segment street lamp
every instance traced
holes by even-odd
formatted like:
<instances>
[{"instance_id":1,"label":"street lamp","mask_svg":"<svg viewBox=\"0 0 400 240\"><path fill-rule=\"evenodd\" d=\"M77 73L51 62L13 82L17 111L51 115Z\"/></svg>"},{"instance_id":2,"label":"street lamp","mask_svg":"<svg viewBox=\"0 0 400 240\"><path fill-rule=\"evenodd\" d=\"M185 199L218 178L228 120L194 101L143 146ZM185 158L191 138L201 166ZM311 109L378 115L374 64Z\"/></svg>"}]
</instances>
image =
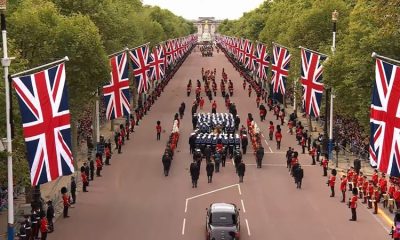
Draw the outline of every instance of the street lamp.
<instances>
[{"instance_id":1,"label":"street lamp","mask_svg":"<svg viewBox=\"0 0 400 240\"><path fill-rule=\"evenodd\" d=\"M329 159L333 159L333 153L332 155L333 145L333 102L335 97L334 93L333 88L331 88L330 95L330 114L329 123L330 121L329 130L329 143L328 147ZM332 28L333 35L332 48L331 46L332 53L334 56L336 49L336 40L337 22L339 14L337 10L332 11L332 16L333 30ZM336 159L336 167L338 167L338 159Z\"/></svg>"},{"instance_id":2,"label":"street lamp","mask_svg":"<svg viewBox=\"0 0 400 240\"><path fill-rule=\"evenodd\" d=\"M8 240L14 240L14 214L13 191L13 179L12 156L11 127L11 117L10 106L11 108L10 99L10 93L9 82L8 77L9 73L8 69L12 60L8 56L7 40L6 21L5 13L7 4L7 0L0 0L1 28L2 33L3 51L3 57L1 60L2 65L4 69L5 91L6 103L6 117L7 147L6 146L7 154L7 158L8 180L8 227L7 232Z\"/></svg>"}]
</instances>

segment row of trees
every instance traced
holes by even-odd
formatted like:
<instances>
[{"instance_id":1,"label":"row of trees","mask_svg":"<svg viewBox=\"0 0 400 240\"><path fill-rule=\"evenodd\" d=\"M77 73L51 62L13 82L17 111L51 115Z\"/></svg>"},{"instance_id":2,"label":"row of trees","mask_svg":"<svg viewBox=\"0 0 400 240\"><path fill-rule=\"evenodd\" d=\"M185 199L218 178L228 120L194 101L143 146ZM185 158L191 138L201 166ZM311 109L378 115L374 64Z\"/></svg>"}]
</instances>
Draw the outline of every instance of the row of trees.
<instances>
[{"instance_id":1,"label":"row of trees","mask_svg":"<svg viewBox=\"0 0 400 240\"><path fill-rule=\"evenodd\" d=\"M17 0L8 2L7 17L9 55L17 58L11 64L10 70L11 74L56 60L68 55L70 60L66 65L66 73L70 99L69 100L73 126L82 112L82 107L91 102L98 87L103 85L109 81L109 67L107 55L127 47L134 47L150 41L152 46L168 39L189 35L194 32L193 24L167 10L144 5L140 0ZM25 147L23 139L18 108L15 100L13 113L16 130L15 138L13 142L14 152L14 175L17 184L29 184L28 165L25 156ZM0 186L6 185L6 157L4 153L0 153ZM0 84L0 112L5 113L4 79ZM0 138L6 136L5 129L5 114L0 114ZM0 75L4 76L1 68Z\"/></svg>"},{"instance_id":2,"label":"row of trees","mask_svg":"<svg viewBox=\"0 0 400 240\"><path fill-rule=\"evenodd\" d=\"M400 53L400 2L396 0L332 0L328 1L322 0L276 0L272 1L266 1L253 11L246 13L238 20L224 20L218 29L221 34L246 38L263 42L269 45L274 41L288 47L292 55L288 87L293 89L293 84L300 75L300 53L298 46L303 46L330 55L329 60L325 62L324 83L335 88L335 113L351 118L357 119L366 132L369 128L369 109L371 102L371 96L374 78L374 59L370 58L373 51L388 57L399 59ZM335 55L331 55L332 37L332 25L331 14L335 9L340 13L337 25L337 46ZM298 98L301 92L299 83L296 91Z\"/></svg>"}]
</instances>

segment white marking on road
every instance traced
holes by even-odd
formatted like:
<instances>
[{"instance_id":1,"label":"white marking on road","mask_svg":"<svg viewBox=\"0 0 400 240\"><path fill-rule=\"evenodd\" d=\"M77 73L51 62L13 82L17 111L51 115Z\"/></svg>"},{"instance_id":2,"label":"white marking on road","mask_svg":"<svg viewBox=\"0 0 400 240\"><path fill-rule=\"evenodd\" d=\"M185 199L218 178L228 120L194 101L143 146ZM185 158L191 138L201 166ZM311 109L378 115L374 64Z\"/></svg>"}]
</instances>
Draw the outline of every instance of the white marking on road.
<instances>
[{"instance_id":1,"label":"white marking on road","mask_svg":"<svg viewBox=\"0 0 400 240\"><path fill-rule=\"evenodd\" d=\"M239 188L239 192L241 195L240 191L240 187L239 184L235 184L231 185L224 187L214 190L201 194L193 196L194 197L190 197L186 199L187 201L190 200L200 197L216 192L230 188L238 186L237 187Z\"/></svg>"},{"instance_id":2,"label":"white marking on road","mask_svg":"<svg viewBox=\"0 0 400 240\"><path fill-rule=\"evenodd\" d=\"M246 218L245 221L246 223L248 236L251 236L250 230L249 226L248 221Z\"/></svg>"},{"instance_id":3,"label":"white marking on road","mask_svg":"<svg viewBox=\"0 0 400 240\"><path fill-rule=\"evenodd\" d=\"M241 188L239 184L237 184L239 193L239 195L242 195Z\"/></svg>"},{"instance_id":4,"label":"white marking on road","mask_svg":"<svg viewBox=\"0 0 400 240\"><path fill-rule=\"evenodd\" d=\"M260 135L264 138L265 138L263 134Z\"/></svg>"},{"instance_id":5,"label":"white marking on road","mask_svg":"<svg viewBox=\"0 0 400 240\"><path fill-rule=\"evenodd\" d=\"M182 234L183 236L185 232L185 228L186 220L184 217L182 230Z\"/></svg>"},{"instance_id":6,"label":"white marking on road","mask_svg":"<svg viewBox=\"0 0 400 240\"><path fill-rule=\"evenodd\" d=\"M231 159L233 166L235 166L234 159L233 158Z\"/></svg>"},{"instance_id":7,"label":"white marking on road","mask_svg":"<svg viewBox=\"0 0 400 240\"><path fill-rule=\"evenodd\" d=\"M242 208L244 213L246 212L244 204L243 199L241 199Z\"/></svg>"},{"instance_id":8,"label":"white marking on road","mask_svg":"<svg viewBox=\"0 0 400 240\"><path fill-rule=\"evenodd\" d=\"M186 199L185 206L185 214L187 212L188 200L189 199Z\"/></svg>"},{"instance_id":9,"label":"white marking on road","mask_svg":"<svg viewBox=\"0 0 400 240\"><path fill-rule=\"evenodd\" d=\"M273 152L271 148L270 146L269 149L271 152L272 154Z\"/></svg>"},{"instance_id":10,"label":"white marking on road","mask_svg":"<svg viewBox=\"0 0 400 240\"><path fill-rule=\"evenodd\" d=\"M264 140L267 145L269 145L267 141L268 140Z\"/></svg>"}]
</instances>

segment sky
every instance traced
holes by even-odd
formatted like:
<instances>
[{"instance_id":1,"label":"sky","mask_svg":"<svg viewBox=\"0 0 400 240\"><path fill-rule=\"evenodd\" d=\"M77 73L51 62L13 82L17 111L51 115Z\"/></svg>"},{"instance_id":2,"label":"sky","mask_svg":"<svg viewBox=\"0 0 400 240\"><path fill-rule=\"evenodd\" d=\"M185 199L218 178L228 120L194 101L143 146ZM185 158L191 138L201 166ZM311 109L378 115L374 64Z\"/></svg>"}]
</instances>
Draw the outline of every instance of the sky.
<instances>
[{"instance_id":1,"label":"sky","mask_svg":"<svg viewBox=\"0 0 400 240\"><path fill-rule=\"evenodd\" d=\"M250 11L258 7L264 0L142 0L143 4L159 6L159 7L167 9L174 13L176 15L184 17L185 19L192 20L198 19L198 17L214 17L219 20L228 19L237 19L241 17L244 12Z\"/></svg>"}]
</instances>

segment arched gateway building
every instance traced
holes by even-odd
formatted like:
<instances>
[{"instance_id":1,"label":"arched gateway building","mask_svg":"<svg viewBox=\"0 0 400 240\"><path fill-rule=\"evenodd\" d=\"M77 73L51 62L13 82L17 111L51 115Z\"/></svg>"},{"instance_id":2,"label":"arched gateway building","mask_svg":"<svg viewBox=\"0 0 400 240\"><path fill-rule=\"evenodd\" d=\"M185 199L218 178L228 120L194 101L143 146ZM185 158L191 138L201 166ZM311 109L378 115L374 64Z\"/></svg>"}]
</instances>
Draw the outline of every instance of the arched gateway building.
<instances>
[{"instance_id":1,"label":"arched gateway building","mask_svg":"<svg viewBox=\"0 0 400 240\"><path fill-rule=\"evenodd\" d=\"M217 28L222 21L220 20L216 20L215 17L199 17L198 21L197 19L192 21L194 25L195 25L197 29L198 41L201 42L209 42L214 41L215 37L215 33L217 29Z\"/></svg>"}]
</instances>

